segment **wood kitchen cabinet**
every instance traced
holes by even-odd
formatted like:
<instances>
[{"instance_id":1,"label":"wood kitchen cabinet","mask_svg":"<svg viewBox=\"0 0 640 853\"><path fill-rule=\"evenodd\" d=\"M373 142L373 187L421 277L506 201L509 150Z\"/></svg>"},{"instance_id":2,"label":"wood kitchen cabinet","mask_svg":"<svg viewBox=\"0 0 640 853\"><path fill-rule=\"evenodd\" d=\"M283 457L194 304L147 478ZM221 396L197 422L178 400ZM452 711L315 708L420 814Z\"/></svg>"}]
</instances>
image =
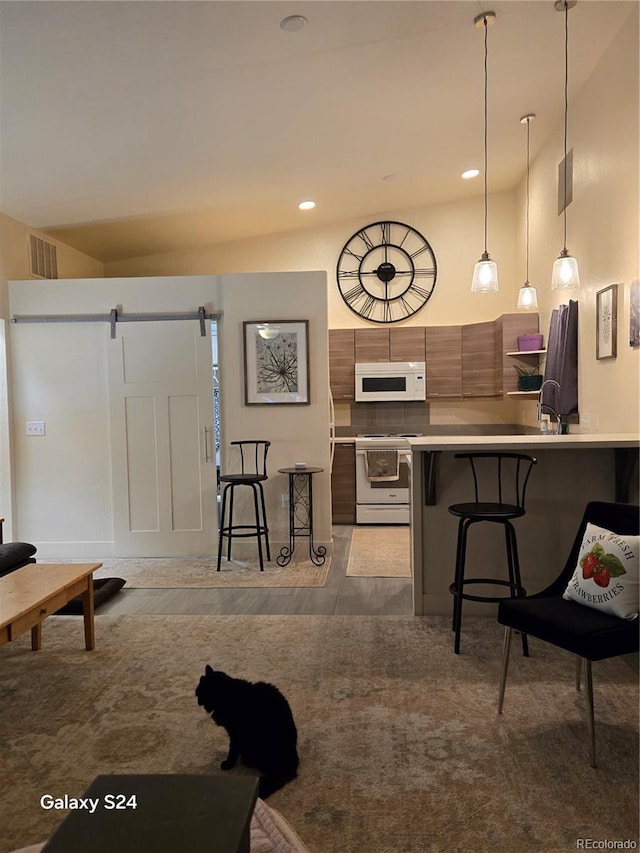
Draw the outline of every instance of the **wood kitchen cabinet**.
<instances>
[{"instance_id":1,"label":"wood kitchen cabinet","mask_svg":"<svg viewBox=\"0 0 640 853\"><path fill-rule=\"evenodd\" d=\"M389 349L390 361L407 362L416 361L425 362L425 327L417 326L400 328L392 327L389 331Z\"/></svg>"},{"instance_id":2,"label":"wood kitchen cabinet","mask_svg":"<svg viewBox=\"0 0 640 853\"><path fill-rule=\"evenodd\" d=\"M449 397L462 397L462 326L431 326L425 329L426 390L426 398Z\"/></svg>"},{"instance_id":3,"label":"wood kitchen cabinet","mask_svg":"<svg viewBox=\"0 0 640 853\"><path fill-rule=\"evenodd\" d=\"M518 354L517 338L521 335L538 333L539 317L537 313L512 313L503 315L495 320L467 325L444 326L343 329L329 331L330 384L335 401L354 400L355 377L354 366L355 362L426 361L426 399L443 398L494 397L513 393L517 388L517 373L513 366L534 367L540 354Z\"/></svg>"},{"instance_id":4,"label":"wood kitchen cabinet","mask_svg":"<svg viewBox=\"0 0 640 853\"><path fill-rule=\"evenodd\" d=\"M334 401L353 400L355 395L355 329L331 329L329 333L329 364L330 386Z\"/></svg>"},{"instance_id":5,"label":"wood kitchen cabinet","mask_svg":"<svg viewBox=\"0 0 640 853\"><path fill-rule=\"evenodd\" d=\"M335 449L331 479L332 511L332 523L337 524L356 524L356 486L355 463L355 442L335 443Z\"/></svg>"},{"instance_id":6,"label":"wood kitchen cabinet","mask_svg":"<svg viewBox=\"0 0 640 853\"><path fill-rule=\"evenodd\" d=\"M369 362L388 362L390 359L390 330L387 328L363 329L355 329L355 359L356 363Z\"/></svg>"},{"instance_id":7,"label":"wood kitchen cabinet","mask_svg":"<svg viewBox=\"0 0 640 853\"><path fill-rule=\"evenodd\" d=\"M494 320L489 322L475 323L462 326L462 397L476 397L497 396L498 392L496 361L495 330Z\"/></svg>"}]
</instances>

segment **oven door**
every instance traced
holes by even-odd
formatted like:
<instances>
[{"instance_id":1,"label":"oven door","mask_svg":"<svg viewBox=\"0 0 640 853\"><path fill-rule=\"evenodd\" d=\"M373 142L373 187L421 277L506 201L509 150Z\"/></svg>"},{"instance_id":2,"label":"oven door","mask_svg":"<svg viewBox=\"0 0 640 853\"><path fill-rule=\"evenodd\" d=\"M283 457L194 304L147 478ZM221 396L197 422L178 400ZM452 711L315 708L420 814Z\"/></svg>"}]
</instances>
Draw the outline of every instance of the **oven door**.
<instances>
[{"instance_id":1,"label":"oven door","mask_svg":"<svg viewBox=\"0 0 640 853\"><path fill-rule=\"evenodd\" d=\"M405 451L400 451L399 470L399 476L397 480L391 481L371 481L367 475L366 450L362 449L356 449L356 504L409 504L411 466L410 465L410 454ZM375 450L375 446L370 449Z\"/></svg>"}]
</instances>

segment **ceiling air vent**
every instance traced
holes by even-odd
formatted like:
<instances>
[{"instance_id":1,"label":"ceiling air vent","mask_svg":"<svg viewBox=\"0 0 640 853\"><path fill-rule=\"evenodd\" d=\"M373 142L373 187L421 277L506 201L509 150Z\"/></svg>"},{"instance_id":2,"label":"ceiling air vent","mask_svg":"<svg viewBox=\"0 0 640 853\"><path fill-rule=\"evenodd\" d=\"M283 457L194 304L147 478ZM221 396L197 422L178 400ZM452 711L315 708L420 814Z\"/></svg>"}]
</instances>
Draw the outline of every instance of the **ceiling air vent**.
<instances>
[{"instance_id":1,"label":"ceiling air vent","mask_svg":"<svg viewBox=\"0 0 640 853\"><path fill-rule=\"evenodd\" d=\"M29 243L30 269L32 276L45 279L58 279L57 260L57 249L56 245L40 238L33 234L29 234Z\"/></svg>"}]
</instances>

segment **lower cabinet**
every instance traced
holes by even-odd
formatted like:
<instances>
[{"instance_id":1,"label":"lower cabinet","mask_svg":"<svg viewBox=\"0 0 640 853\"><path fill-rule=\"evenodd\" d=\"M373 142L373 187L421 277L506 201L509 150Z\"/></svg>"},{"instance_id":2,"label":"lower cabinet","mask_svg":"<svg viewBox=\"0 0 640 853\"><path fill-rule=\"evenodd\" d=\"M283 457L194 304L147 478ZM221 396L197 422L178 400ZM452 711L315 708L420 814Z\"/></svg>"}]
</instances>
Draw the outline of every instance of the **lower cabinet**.
<instances>
[{"instance_id":1,"label":"lower cabinet","mask_svg":"<svg viewBox=\"0 0 640 853\"><path fill-rule=\"evenodd\" d=\"M332 523L337 524L355 524L356 518L355 450L355 441L346 443L336 443L331 478L332 506Z\"/></svg>"}]
</instances>

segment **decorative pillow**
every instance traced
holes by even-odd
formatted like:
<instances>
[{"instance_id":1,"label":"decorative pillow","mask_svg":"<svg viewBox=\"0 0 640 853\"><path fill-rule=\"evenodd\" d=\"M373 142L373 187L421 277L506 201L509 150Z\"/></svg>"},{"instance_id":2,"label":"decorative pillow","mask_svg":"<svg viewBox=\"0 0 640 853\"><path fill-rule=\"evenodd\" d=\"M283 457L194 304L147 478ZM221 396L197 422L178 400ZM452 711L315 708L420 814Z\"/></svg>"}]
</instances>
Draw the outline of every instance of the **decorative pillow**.
<instances>
[{"instance_id":1,"label":"decorative pillow","mask_svg":"<svg viewBox=\"0 0 640 853\"><path fill-rule=\"evenodd\" d=\"M633 619L638 616L638 600L640 588L639 577L639 554L640 536L617 534L588 522L579 552L578 565L562 597L622 618Z\"/></svg>"}]
</instances>

